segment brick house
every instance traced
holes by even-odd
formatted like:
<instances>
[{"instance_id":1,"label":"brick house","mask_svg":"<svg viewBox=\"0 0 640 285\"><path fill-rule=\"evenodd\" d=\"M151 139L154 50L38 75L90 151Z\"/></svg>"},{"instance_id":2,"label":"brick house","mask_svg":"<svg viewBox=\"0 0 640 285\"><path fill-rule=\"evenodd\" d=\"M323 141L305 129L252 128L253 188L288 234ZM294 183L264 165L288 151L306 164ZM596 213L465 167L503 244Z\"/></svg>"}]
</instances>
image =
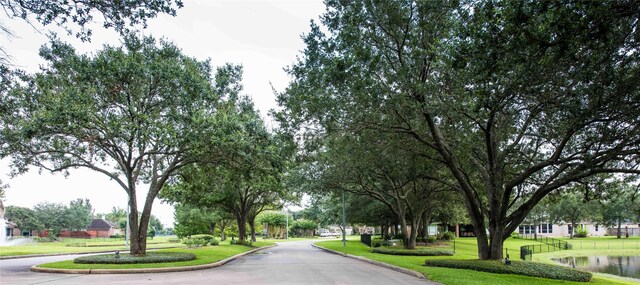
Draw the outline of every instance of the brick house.
<instances>
[{"instance_id":1,"label":"brick house","mask_svg":"<svg viewBox=\"0 0 640 285\"><path fill-rule=\"evenodd\" d=\"M117 224L103 219L93 219L91 225L85 231L93 238L105 238L116 235L121 235L123 233Z\"/></svg>"}]
</instances>

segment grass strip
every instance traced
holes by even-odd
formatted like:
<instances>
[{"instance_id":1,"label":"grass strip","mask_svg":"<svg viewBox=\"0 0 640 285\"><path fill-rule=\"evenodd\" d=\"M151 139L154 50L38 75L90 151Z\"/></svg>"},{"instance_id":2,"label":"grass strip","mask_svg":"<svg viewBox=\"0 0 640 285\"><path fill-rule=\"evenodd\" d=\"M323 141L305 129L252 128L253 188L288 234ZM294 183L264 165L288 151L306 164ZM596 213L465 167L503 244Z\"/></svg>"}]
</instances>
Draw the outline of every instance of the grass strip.
<instances>
[{"instance_id":1,"label":"grass strip","mask_svg":"<svg viewBox=\"0 0 640 285\"><path fill-rule=\"evenodd\" d=\"M419 248L411 250L407 249L393 248L388 248L381 247L377 248L373 248L371 252L376 253L393 255L412 256L453 256L454 254L453 250L448 249L434 248Z\"/></svg>"}]
</instances>

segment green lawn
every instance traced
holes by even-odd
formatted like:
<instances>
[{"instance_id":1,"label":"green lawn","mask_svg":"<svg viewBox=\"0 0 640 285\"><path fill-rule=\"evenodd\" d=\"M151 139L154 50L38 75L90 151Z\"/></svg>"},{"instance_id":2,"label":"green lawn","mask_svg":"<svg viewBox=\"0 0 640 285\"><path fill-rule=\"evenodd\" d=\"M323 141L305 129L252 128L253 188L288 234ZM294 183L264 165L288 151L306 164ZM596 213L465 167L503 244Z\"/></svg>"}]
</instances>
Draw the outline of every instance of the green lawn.
<instances>
[{"instance_id":1,"label":"green lawn","mask_svg":"<svg viewBox=\"0 0 640 285\"><path fill-rule=\"evenodd\" d=\"M4 246L0 252L0 256L12 256L38 254L73 253L78 253L122 250L129 250L122 238L117 240L105 238L91 239L86 239L66 238L61 241L51 242L33 242L16 246ZM163 237L148 238L147 245L149 249L155 249L171 247L180 247L184 246L183 244L169 241L171 239L175 239L175 237Z\"/></svg>"},{"instance_id":2,"label":"green lawn","mask_svg":"<svg viewBox=\"0 0 640 285\"><path fill-rule=\"evenodd\" d=\"M186 266L200 265L213 263L244 252L254 249L250 247L239 245L230 245L227 241L217 246L211 246L192 248L166 249L158 250L160 252L164 251L169 252L183 252L196 254L196 259L189 261L162 263L138 264L75 264L72 260L43 264L37 266L47 268L70 269L130 269L153 268L179 267ZM259 247L273 244L268 242L255 242L254 246Z\"/></svg>"},{"instance_id":3,"label":"green lawn","mask_svg":"<svg viewBox=\"0 0 640 285\"><path fill-rule=\"evenodd\" d=\"M427 257L401 256L395 256L371 253L369 247L357 241L347 241L347 248L343 248L341 241L323 241L315 244L338 251L360 256L406 268L420 272L432 280L440 283L453 285L462 284L480 285L481 284L527 284L535 285L558 284L572 285L585 284L609 284L613 285L632 284L639 284L635 282L622 280L595 274L591 282L589 283L562 281L540 278L506 274L498 274L479 272L471 270L455 269L431 267L423 266L425 259L477 259L477 244L475 238L460 238L456 240L456 252L454 256ZM519 258L519 248L523 245L536 244L536 242L527 240L517 239L508 239L505 243L505 247L508 251L513 259ZM548 256L543 262L552 262ZM578 253L578 250L565 251ZM543 257L534 255L534 259Z\"/></svg>"}]
</instances>

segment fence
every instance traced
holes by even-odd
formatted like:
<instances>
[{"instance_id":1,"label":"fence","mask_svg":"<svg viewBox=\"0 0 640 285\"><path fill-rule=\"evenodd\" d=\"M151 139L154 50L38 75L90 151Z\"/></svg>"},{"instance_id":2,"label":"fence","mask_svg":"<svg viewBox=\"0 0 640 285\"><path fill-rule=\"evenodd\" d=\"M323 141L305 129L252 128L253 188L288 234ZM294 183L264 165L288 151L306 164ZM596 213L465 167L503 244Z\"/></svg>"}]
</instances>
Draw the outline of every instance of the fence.
<instances>
[{"instance_id":1,"label":"fence","mask_svg":"<svg viewBox=\"0 0 640 285\"><path fill-rule=\"evenodd\" d=\"M628 239L624 238L618 239L605 238L596 240L580 240L580 238L576 238L569 240L561 240L553 238L537 236L520 236L525 239L537 241L543 244L530 245L522 246L520 249L520 256L522 260L531 260L533 254L538 253L551 252L561 250L568 250L575 249L580 250L584 249L595 250L619 250L640 249L640 238Z\"/></svg>"},{"instance_id":2,"label":"fence","mask_svg":"<svg viewBox=\"0 0 640 285\"><path fill-rule=\"evenodd\" d=\"M566 250L571 248L571 246L568 242L561 240L553 238L545 237L538 235L521 235L520 238L524 239L536 241L542 244L531 245L527 245L520 247L520 258L523 260L531 260L534 253L552 252L562 250Z\"/></svg>"},{"instance_id":3,"label":"fence","mask_svg":"<svg viewBox=\"0 0 640 285\"><path fill-rule=\"evenodd\" d=\"M635 237L640 236L640 228L634 228L622 227L620 230L621 236L624 237L631 236ZM613 236L617 236L618 232L618 228L616 227L614 228L607 228L606 233L606 235Z\"/></svg>"}]
</instances>

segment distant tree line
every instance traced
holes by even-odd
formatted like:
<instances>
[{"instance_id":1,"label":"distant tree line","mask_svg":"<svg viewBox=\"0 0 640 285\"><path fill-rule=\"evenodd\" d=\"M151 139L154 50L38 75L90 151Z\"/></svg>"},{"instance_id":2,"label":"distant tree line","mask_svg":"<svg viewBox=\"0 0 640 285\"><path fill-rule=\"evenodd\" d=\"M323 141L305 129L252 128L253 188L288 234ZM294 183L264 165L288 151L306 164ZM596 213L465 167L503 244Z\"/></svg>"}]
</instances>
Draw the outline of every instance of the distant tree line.
<instances>
[{"instance_id":1,"label":"distant tree line","mask_svg":"<svg viewBox=\"0 0 640 285\"><path fill-rule=\"evenodd\" d=\"M70 202L68 206L61 203L41 202L30 208L15 206L7 206L5 209L5 218L15 223L17 227L24 231L36 231L48 230L50 236L54 237L63 230L85 230L91 223L93 216L93 209L90 203L89 199L81 199L79 198Z\"/></svg>"}]
</instances>

